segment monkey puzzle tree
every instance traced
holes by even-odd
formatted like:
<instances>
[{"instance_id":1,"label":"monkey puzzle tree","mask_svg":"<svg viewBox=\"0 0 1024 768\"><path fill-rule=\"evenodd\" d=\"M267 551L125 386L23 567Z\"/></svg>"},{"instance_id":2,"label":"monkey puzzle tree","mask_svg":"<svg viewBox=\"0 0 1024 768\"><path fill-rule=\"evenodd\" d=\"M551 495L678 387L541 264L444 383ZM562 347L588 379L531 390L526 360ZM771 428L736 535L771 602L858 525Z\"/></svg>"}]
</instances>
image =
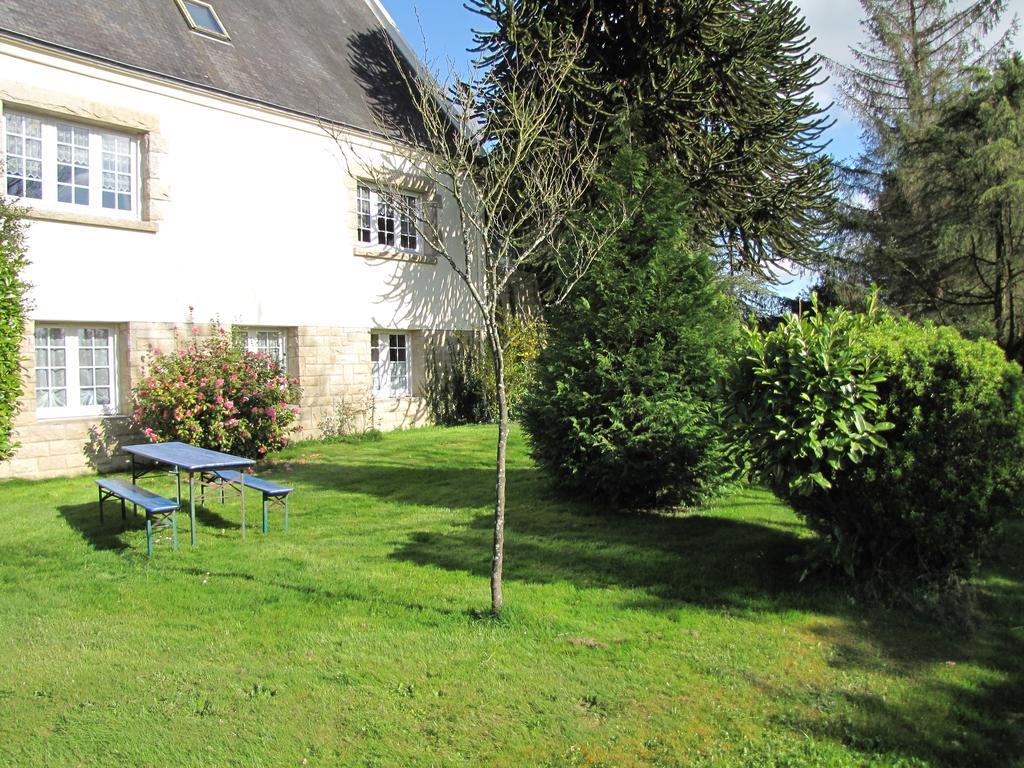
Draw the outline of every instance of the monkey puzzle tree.
<instances>
[{"instance_id":1,"label":"monkey puzzle tree","mask_svg":"<svg viewBox=\"0 0 1024 768\"><path fill-rule=\"evenodd\" d=\"M563 84L551 106L576 124L591 124L601 144L602 164L613 156L610 127L627 115L637 143L675 161L691 199L689 216L696 240L716 247L732 267L767 274L771 266L785 260L804 261L821 249L832 217L833 179L831 162L819 152L827 120L812 95L822 70L818 57L811 53L807 24L791 0L515 0L471 0L470 6L490 21L492 28L477 34L477 50L494 73L487 86L497 95L511 81L539 92L548 85L535 75L535 65L558 55L558 38L570 29L581 39L581 65ZM495 100L499 112L492 125L516 118L500 113L501 100Z\"/></svg>"}]
</instances>

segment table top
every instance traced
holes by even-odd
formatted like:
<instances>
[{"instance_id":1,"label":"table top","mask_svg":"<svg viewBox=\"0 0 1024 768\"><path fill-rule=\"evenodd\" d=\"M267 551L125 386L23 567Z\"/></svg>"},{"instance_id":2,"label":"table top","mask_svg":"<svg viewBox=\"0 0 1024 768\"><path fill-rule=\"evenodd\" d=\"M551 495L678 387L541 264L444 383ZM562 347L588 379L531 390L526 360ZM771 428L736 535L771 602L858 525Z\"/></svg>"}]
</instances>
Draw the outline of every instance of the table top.
<instances>
[{"instance_id":1,"label":"table top","mask_svg":"<svg viewBox=\"0 0 1024 768\"><path fill-rule=\"evenodd\" d=\"M123 451L162 464L173 466L191 472L248 467L255 464L255 460L210 450L179 442L158 443L124 446Z\"/></svg>"}]
</instances>

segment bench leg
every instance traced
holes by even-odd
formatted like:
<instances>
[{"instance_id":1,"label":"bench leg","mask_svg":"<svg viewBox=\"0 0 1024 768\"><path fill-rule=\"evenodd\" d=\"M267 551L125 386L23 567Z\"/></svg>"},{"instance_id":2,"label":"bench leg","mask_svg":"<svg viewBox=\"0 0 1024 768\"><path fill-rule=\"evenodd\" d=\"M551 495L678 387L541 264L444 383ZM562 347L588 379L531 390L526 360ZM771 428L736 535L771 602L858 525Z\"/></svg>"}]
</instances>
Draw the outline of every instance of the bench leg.
<instances>
[{"instance_id":1,"label":"bench leg","mask_svg":"<svg viewBox=\"0 0 1024 768\"><path fill-rule=\"evenodd\" d=\"M263 525L262 528L264 534L268 534L268 497L265 495L263 495L262 506L262 521Z\"/></svg>"},{"instance_id":2,"label":"bench leg","mask_svg":"<svg viewBox=\"0 0 1024 768\"><path fill-rule=\"evenodd\" d=\"M147 554L151 559L153 555L152 528L152 514L147 511L146 514L146 525L147 547Z\"/></svg>"},{"instance_id":3,"label":"bench leg","mask_svg":"<svg viewBox=\"0 0 1024 768\"><path fill-rule=\"evenodd\" d=\"M287 532L289 523L289 514L288 497L287 494L284 498L284 531Z\"/></svg>"},{"instance_id":4,"label":"bench leg","mask_svg":"<svg viewBox=\"0 0 1024 768\"><path fill-rule=\"evenodd\" d=\"M172 535L173 549L176 551L178 548L178 541L177 518L177 510L173 510L171 514L172 526Z\"/></svg>"},{"instance_id":5,"label":"bench leg","mask_svg":"<svg viewBox=\"0 0 1024 768\"><path fill-rule=\"evenodd\" d=\"M189 479L190 511L190 539L192 547L196 545L196 521L194 485L194 480L193 473L189 472Z\"/></svg>"},{"instance_id":6,"label":"bench leg","mask_svg":"<svg viewBox=\"0 0 1024 768\"><path fill-rule=\"evenodd\" d=\"M246 535L246 519L244 475L243 474L239 488L241 508L241 532L243 539ZM223 496L223 489L222 494Z\"/></svg>"},{"instance_id":7,"label":"bench leg","mask_svg":"<svg viewBox=\"0 0 1024 768\"><path fill-rule=\"evenodd\" d=\"M123 523L127 520L126 506L126 502L122 497L121 502L122 521Z\"/></svg>"}]
</instances>

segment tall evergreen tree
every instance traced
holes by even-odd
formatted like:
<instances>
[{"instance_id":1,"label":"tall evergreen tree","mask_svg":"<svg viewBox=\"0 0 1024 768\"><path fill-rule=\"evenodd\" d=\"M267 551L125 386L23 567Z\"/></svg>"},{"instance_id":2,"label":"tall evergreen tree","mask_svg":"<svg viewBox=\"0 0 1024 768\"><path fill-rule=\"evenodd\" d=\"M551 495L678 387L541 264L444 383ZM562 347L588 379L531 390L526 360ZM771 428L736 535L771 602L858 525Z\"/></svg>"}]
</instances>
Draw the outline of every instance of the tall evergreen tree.
<instances>
[{"instance_id":1,"label":"tall evergreen tree","mask_svg":"<svg viewBox=\"0 0 1024 768\"><path fill-rule=\"evenodd\" d=\"M1024 362L1024 60L1017 54L992 72L978 71L972 88L946 100L934 124L907 134L896 157L890 192L881 198L881 215L928 223L894 236L889 252L901 255L882 285L890 296L919 315L931 316L965 330L993 338L1012 359ZM924 247L909 240L917 233L925 235Z\"/></svg>"},{"instance_id":2,"label":"tall evergreen tree","mask_svg":"<svg viewBox=\"0 0 1024 768\"><path fill-rule=\"evenodd\" d=\"M627 114L639 145L655 147L661 157L676 160L686 188L692 192L691 217L695 238L717 247L733 266L766 273L770 265L785 259L803 261L821 248L831 220L834 181L830 162L819 153L827 120L812 95L821 73L820 60L810 52L807 25L791 0L470 0L470 6L492 22L493 29L477 34L478 49L486 65L495 69L495 88L514 78L523 83L533 62L558 55L554 48L563 30L571 29L584 41L583 66L561 93L562 129L595 122L610 147L611 125Z\"/></svg>"},{"instance_id":3,"label":"tall evergreen tree","mask_svg":"<svg viewBox=\"0 0 1024 768\"><path fill-rule=\"evenodd\" d=\"M868 38L852 49L854 64L848 67L835 65L843 101L861 123L867 152L861 159L861 171L882 169L903 127L920 128L934 120L941 100L966 82L967 67L990 65L1008 54L1016 26L1016 19L992 42L985 41L999 26L1007 6L1007 0L973 0L967 4L953 3L948 0L860 0L864 15L861 24Z\"/></svg>"},{"instance_id":4,"label":"tall evergreen tree","mask_svg":"<svg viewBox=\"0 0 1024 768\"><path fill-rule=\"evenodd\" d=\"M938 135L930 132L942 119L947 122L941 133L948 140L951 135L945 105L969 88L975 67L997 63L1007 55L1018 20L1003 23L1008 0L975 0L957 3L946 0L861 0L867 39L853 51L854 63L850 68L837 67L844 101L861 123L864 151L845 175L847 203L841 208L844 235L838 257L827 269L837 281L879 285L885 301L917 317L928 317L957 324L963 331L999 337L981 308L989 305L973 288L974 271L952 268L949 259L958 260L951 250L946 223L952 218L974 217L970 195L939 194L937 189L951 178L935 166ZM954 289L965 278L968 283Z\"/></svg>"},{"instance_id":5,"label":"tall evergreen tree","mask_svg":"<svg viewBox=\"0 0 1024 768\"><path fill-rule=\"evenodd\" d=\"M725 436L718 415L723 404L722 385L727 364L738 338L740 315L709 252L693 246L687 230L687 194L675 163L666 160L652 166L646 152L619 145L606 175L596 181L602 198L638 200L637 213L605 250L579 285L580 300L555 307L549 314L549 342L538 359L538 385L527 398L522 418L535 459L563 489L602 505L627 510L700 502L721 484L727 465ZM596 228L604 225L604 214L593 214Z\"/></svg>"}]
</instances>

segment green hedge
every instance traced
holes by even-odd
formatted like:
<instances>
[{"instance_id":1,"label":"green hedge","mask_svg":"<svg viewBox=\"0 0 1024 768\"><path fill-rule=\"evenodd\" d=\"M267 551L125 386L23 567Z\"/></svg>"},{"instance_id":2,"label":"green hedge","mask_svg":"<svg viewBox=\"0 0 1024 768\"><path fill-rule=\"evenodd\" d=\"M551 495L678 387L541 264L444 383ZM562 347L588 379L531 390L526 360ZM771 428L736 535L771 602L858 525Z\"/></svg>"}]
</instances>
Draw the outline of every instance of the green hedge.
<instances>
[{"instance_id":1,"label":"green hedge","mask_svg":"<svg viewBox=\"0 0 1024 768\"><path fill-rule=\"evenodd\" d=\"M8 459L17 446L12 439L13 422L19 410L19 403L22 393L22 374L21 347L26 323L28 286L22 276L28 263L26 255L24 238L25 230L23 211L5 198L0 195L0 461Z\"/></svg>"}]
</instances>

